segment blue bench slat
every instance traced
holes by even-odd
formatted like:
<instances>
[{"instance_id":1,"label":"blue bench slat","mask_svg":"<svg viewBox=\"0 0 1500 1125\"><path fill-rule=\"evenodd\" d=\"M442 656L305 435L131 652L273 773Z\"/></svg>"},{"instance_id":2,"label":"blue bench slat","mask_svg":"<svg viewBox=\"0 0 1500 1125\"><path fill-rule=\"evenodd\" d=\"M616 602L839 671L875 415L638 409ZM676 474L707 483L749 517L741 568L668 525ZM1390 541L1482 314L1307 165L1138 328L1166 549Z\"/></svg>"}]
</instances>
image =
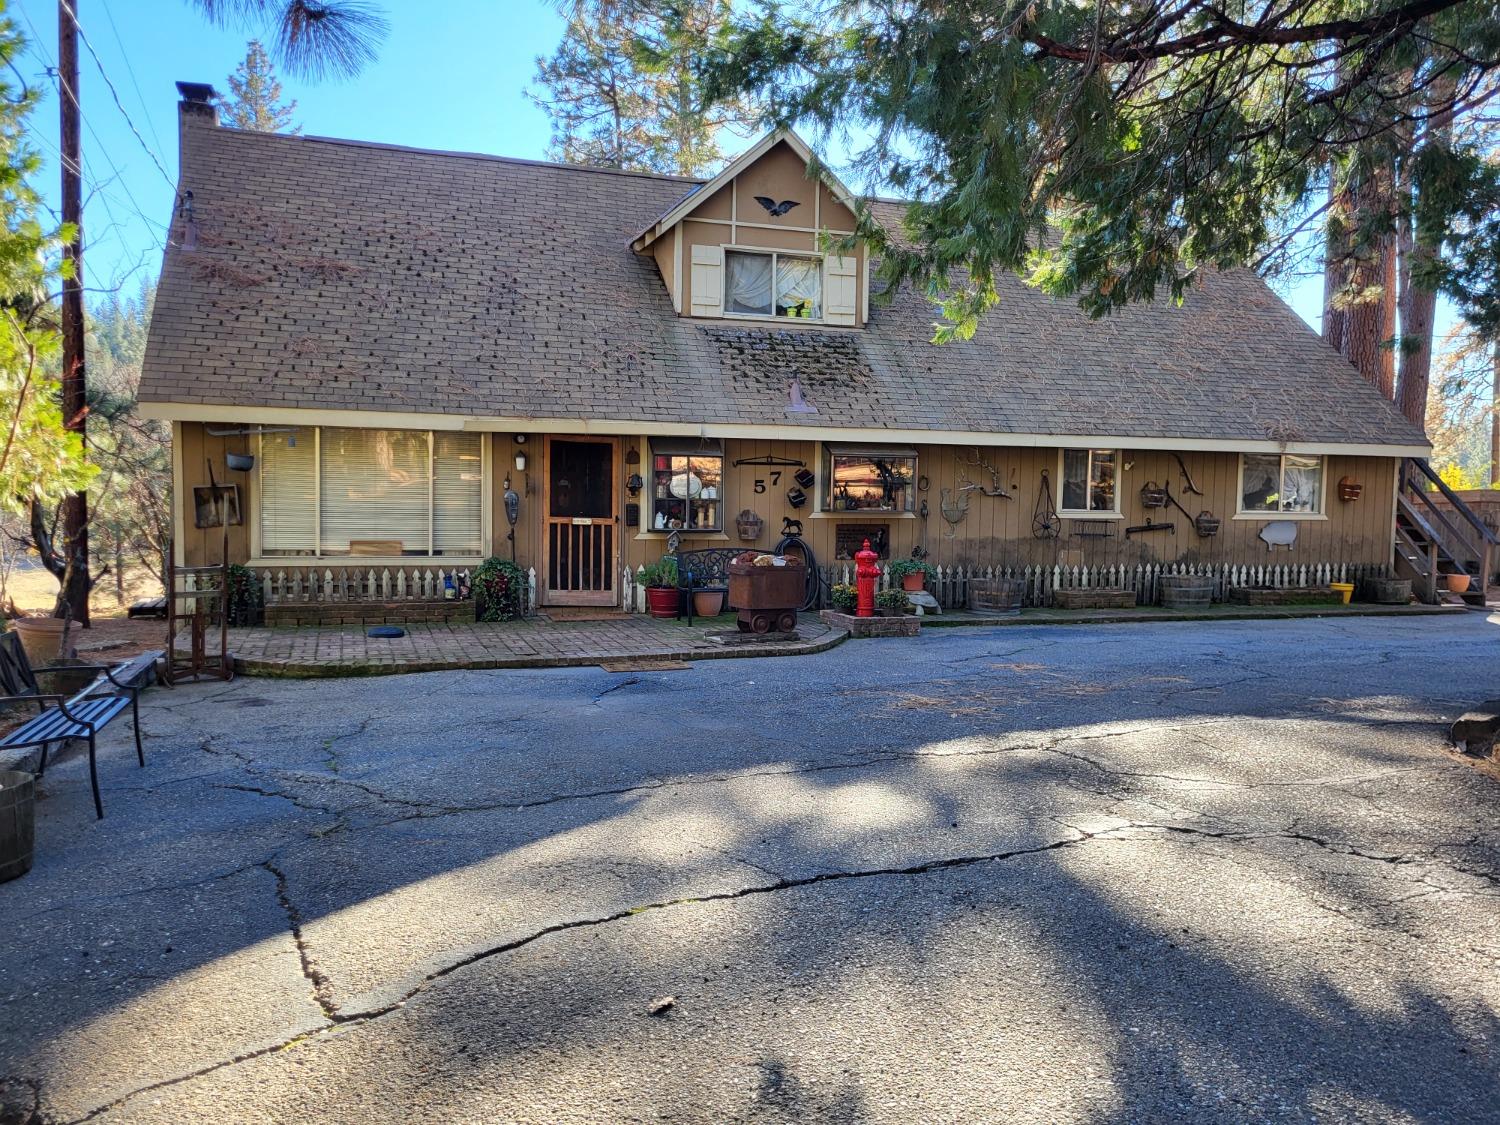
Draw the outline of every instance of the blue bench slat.
<instances>
[{"instance_id":1,"label":"blue bench slat","mask_svg":"<svg viewBox=\"0 0 1500 1125\"><path fill-rule=\"evenodd\" d=\"M130 704L129 697L113 696L100 696L69 703L69 709L80 722L72 722L54 706L6 735L0 741L2 746L15 746L74 738L88 738L89 730L82 722L92 724L97 731Z\"/></svg>"}]
</instances>

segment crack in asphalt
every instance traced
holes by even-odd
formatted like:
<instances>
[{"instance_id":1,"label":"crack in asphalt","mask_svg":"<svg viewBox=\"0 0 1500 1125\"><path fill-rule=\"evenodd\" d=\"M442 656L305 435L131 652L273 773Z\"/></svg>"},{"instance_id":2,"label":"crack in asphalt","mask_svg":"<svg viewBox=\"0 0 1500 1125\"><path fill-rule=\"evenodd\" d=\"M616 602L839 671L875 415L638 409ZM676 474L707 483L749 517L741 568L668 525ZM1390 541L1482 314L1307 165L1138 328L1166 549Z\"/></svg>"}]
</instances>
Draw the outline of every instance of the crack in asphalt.
<instances>
[{"instance_id":1,"label":"crack in asphalt","mask_svg":"<svg viewBox=\"0 0 1500 1125\"><path fill-rule=\"evenodd\" d=\"M41 1113L42 1095L41 1086L37 1081L21 1076L0 1075L0 1125L42 1125L43 1119ZM27 1104L19 1103L11 1092L18 1087Z\"/></svg>"},{"instance_id":2,"label":"crack in asphalt","mask_svg":"<svg viewBox=\"0 0 1500 1125\"><path fill-rule=\"evenodd\" d=\"M907 878L1045 854L1098 841L1128 839L1127 833L1162 833L1184 838L1245 843L1287 840L1386 865L1402 866L1418 862L1411 856L1371 853L1346 843L1298 831L1252 832L1232 828L1212 829L1179 824L1133 821L1098 831L1063 824L1077 834L1034 846L984 854L936 859L913 865L821 872L733 890L655 901L594 917L554 923L518 937L469 954L428 973L393 1001L355 1012L341 1012L333 1002L332 983L314 961L302 935L302 918L288 895L286 876L272 860L259 864L276 878L276 891L314 997L327 1020L325 1024L272 1045L252 1050L131 1090L73 1120L78 1123L91 1120L143 1094L158 1091L349 1028L365 1025L398 1011L437 982L480 963L523 948L556 934L596 929L649 913L698 904L716 903L871 878ZM1444 888L1434 888L1448 894L1463 894Z\"/></svg>"},{"instance_id":3,"label":"crack in asphalt","mask_svg":"<svg viewBox=\"0 0 1500 1125\"><path fill-rule=\"evenodd\" d=\"M332 980L317 964L304 937L302 915L290 897L287 877L274 860L267 860L258 865L274 876L276 897L287 919L290 932L299 956L302 974L312 986L312 997L328 1021L337 1022L340 1018L335 1000Z\"/></svg>"}]
</instances>

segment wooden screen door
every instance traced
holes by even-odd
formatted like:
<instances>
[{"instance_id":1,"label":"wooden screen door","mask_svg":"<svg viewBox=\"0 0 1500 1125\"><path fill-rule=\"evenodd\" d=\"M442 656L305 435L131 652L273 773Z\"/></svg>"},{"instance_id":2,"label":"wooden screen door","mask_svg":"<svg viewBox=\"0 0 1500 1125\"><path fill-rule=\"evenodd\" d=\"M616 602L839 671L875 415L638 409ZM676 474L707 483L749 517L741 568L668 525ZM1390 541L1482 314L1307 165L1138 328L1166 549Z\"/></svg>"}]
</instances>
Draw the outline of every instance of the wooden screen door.
<instances>
[{"instance_id":1,"label":"wooden screen door","mask_svg":"<svg viewBox=\"0 0 1500 1125\"><path fill-rule=\"evenodd\" d=\"M559 605L616 605L619 546L615 498L617 444L613 438L564 438L547 437L545 523L547 604Z\"/></svg>"}]
</instances>

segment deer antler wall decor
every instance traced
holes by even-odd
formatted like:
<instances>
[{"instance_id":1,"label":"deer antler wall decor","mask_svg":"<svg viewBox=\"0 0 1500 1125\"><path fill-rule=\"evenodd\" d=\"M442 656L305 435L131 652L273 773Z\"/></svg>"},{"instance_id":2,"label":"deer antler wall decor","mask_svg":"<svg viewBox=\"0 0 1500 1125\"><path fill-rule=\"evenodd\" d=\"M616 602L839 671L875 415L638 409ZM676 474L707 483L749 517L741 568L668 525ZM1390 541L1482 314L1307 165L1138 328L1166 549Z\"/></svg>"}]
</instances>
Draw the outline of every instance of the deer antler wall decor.
<instances>
[{"instance_id":1,"label":"deer antler wall decor","mask_svg":"<svg viewBox=\"0 0 1500 1125\"><path fill-rule=\"evenodd\" d=\"M959 491L965 493L972 491L978 491L987 496L994 498L1012 498L1012 493L1003 485L1001 471L982 459L979 447L974 447L972 459L965 459L962 464L981 469L990 475L991 483L988 488L971 480L965 475L960 473Z\"/></svg>"}]
</instances>

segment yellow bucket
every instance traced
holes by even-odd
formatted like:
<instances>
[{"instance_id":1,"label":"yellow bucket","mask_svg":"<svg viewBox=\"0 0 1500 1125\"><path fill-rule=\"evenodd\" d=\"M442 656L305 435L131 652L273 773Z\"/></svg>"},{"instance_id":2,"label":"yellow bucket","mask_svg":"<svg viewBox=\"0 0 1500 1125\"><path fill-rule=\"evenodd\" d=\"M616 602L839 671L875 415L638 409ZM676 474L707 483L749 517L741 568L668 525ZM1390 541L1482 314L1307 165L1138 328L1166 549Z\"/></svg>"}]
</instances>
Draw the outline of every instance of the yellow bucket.
<instances>
[{"instance_id":1,"label":"yellow bucket","mask_svg":"<svg viewBox=\"0 0 1500 1125\"><path fill-rule=\"evenodd\" d=\"M1342 603L1346 605L1350 603L1354 587L1354 583L1332 582L1329 587L1335 592L1340 594L1342 598Z\"/></svg>"}]
</instances>

